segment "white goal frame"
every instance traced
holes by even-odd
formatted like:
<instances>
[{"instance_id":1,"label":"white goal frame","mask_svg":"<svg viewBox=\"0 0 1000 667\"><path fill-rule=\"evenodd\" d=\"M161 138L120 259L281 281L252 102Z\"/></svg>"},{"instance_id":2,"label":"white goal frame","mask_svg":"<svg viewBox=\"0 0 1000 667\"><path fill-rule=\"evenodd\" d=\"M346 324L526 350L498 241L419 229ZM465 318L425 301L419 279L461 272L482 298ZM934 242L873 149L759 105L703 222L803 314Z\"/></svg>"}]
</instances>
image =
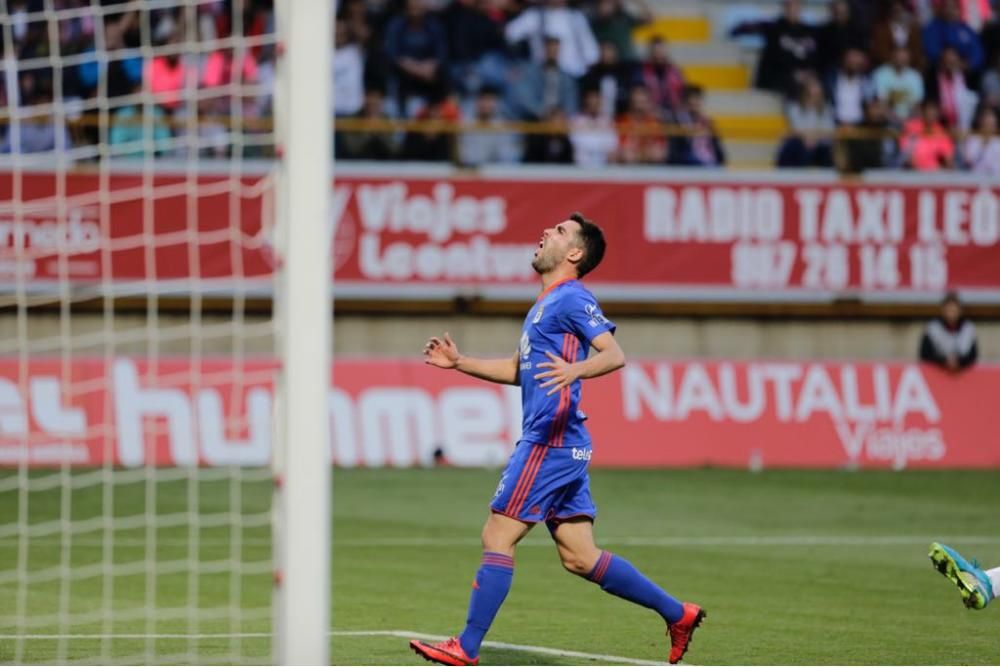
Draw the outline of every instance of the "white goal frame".
<instances>
[{"instance_id":1,"label":"white goal frame","mask_svg":"<svg viewBox=\"0 0 1000 667\"><path fill-rule=\"evenodd\" d=\"M332 183L332 53L333 3L328 0L279 0L274 4L278 36L277 88L274 95L278 165L277 225L281 274L274 303L280 334L278 349L283 365L279 378L274 459L275 483L275 533L274 659L280 664L329 664L330 620L330 576L332 485L328 397L331 380L332 274L329 206Z\"/></svg>"}]
</instances>

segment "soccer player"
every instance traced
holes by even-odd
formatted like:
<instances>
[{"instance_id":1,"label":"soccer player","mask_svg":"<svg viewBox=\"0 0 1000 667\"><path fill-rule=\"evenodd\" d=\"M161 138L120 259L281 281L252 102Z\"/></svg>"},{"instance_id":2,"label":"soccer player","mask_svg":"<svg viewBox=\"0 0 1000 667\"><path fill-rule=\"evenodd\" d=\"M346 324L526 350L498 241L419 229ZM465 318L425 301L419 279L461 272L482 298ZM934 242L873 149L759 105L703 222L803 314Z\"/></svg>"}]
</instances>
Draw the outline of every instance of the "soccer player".
<instances>
[{"instance_id":1,"label":"soccer player","mask_svg":"<svg viewBox=\"0 0 1000 667\"><path fill-rule=\"evenodd\" d=\"M994 597L1000 596L1000 567L984 571L975 560L969 561L952 548L935 542L931 546L929 556L936 569L958 587L966 607L972 609L984 609Z\"/></svg>"},{"instance_id":2,"label":"soccer player","mask_svg":"<svg viewBox=\"0 0 1000 667\"><path fill-rule=\"evenodd\" d=\"M477 665L480 646L510 588L513 576L515 547L536 523L546 522L565 569L598 585L605 591L655 611L665 620L671 641L669 662L678 663L689 647L693 633L707 614L698 605L680 602L638 571L627 559L595 547L592 529L596 511L589 489L588 465L591 458L591 441L580 406L582 380L613 372L625 364L624 354L613 336L616 326L603 315L593 295L579 281L602 261L606 245L602 229L576 212L567 219L544 231L531 265L541 277L542 291L525 318L518 351L511 358L488 360L463 356L448 334L430 339L424 349L425 362L438 368L455 369L486 381L521 386L523 409L523 433L499 481L482 534L483 556L473 584L465 629L460 635L436 644L410 641L412 649L427 660L446 665ZM591 346L597 353L587 358Z\"/></svg>"}]
</instances>

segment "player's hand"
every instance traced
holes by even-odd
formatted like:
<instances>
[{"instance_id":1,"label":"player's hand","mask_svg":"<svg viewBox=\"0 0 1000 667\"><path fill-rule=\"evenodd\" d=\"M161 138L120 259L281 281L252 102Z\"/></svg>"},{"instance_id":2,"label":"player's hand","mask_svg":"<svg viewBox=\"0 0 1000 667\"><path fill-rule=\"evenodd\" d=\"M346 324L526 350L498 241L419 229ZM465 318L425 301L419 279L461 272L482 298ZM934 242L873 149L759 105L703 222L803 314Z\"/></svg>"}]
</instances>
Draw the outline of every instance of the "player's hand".
<instances>
[{"instance_id":1,"label":"player's hand","mask_svg":"<svg viewBox=\"0 0 1000 667\"><path fill-rule=\"evenodd\" d=\"M452 369L456 367L461 356L457 347L446 331L441 339L434 337L430 338L426 344L423 352L425 363L441 368L448 369Z\"/></svg>"},{"instance_id":2,"label":"player's hand","mask_svg":"<svg viewBox=\"0 0 1000 667\"><path fill-rule=\"evenodd\" d=\"M551 361L538 363L535 368L547 368L551 369L533 376L537 380L545 380L540 384L540 388L552 387L546 394L551 395L571 385L579 376L575 369L575 365L550 352L545 352Z\"/></svg>"}]
</instances>

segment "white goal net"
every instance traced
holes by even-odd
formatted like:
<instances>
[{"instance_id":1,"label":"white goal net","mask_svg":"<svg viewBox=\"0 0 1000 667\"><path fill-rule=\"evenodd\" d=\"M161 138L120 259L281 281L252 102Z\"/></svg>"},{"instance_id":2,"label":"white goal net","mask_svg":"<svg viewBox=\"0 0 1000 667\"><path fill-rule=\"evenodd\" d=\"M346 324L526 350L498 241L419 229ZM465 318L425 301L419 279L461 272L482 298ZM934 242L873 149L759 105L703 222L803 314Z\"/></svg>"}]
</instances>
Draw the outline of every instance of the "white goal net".
<instances>
[{"instance_id":1,"label":"white goal net","mask_svg":"<svg viewBox=\"0 0 1000 667\"><path fill-rule=\"evenodd\" d=\"M276 443L284 442L280 388L296 384L288 376L286 304L281 301L290 244L280 203L284 173L275 147L284 146L286 163L296 158L273 122L275 108L294 106L282 75L283 36L291 20L267 0L0 0L0 385L0 663L254 663L286 658L275 638L288 564L279 540L289 503L283 495L293 478Z\"/></svg>"}]
</instances>

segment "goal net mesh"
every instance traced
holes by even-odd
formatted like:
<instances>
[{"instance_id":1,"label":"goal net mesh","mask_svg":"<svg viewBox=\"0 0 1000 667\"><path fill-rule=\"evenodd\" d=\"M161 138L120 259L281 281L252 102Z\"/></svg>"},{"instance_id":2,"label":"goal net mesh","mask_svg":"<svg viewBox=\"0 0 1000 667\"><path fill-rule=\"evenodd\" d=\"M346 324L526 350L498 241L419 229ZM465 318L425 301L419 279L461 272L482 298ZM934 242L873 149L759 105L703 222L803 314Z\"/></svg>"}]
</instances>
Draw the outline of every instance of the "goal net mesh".
<instances>
[{"instance_id":1,"label":"goal net mesh","mask_svg":"<svg viewBox=\"0 0 1000 667\"><path fill-rule=\"evenodd\" d=\"M276 44L272 3L254 0L101 0L0 0L0 138L0 623L0 663L246 663L271 661L273 564L271 453L275 377L275 328L271 305L276 264L271 221L274 142L271 119Z\"/></svg>"}]
</instances>

